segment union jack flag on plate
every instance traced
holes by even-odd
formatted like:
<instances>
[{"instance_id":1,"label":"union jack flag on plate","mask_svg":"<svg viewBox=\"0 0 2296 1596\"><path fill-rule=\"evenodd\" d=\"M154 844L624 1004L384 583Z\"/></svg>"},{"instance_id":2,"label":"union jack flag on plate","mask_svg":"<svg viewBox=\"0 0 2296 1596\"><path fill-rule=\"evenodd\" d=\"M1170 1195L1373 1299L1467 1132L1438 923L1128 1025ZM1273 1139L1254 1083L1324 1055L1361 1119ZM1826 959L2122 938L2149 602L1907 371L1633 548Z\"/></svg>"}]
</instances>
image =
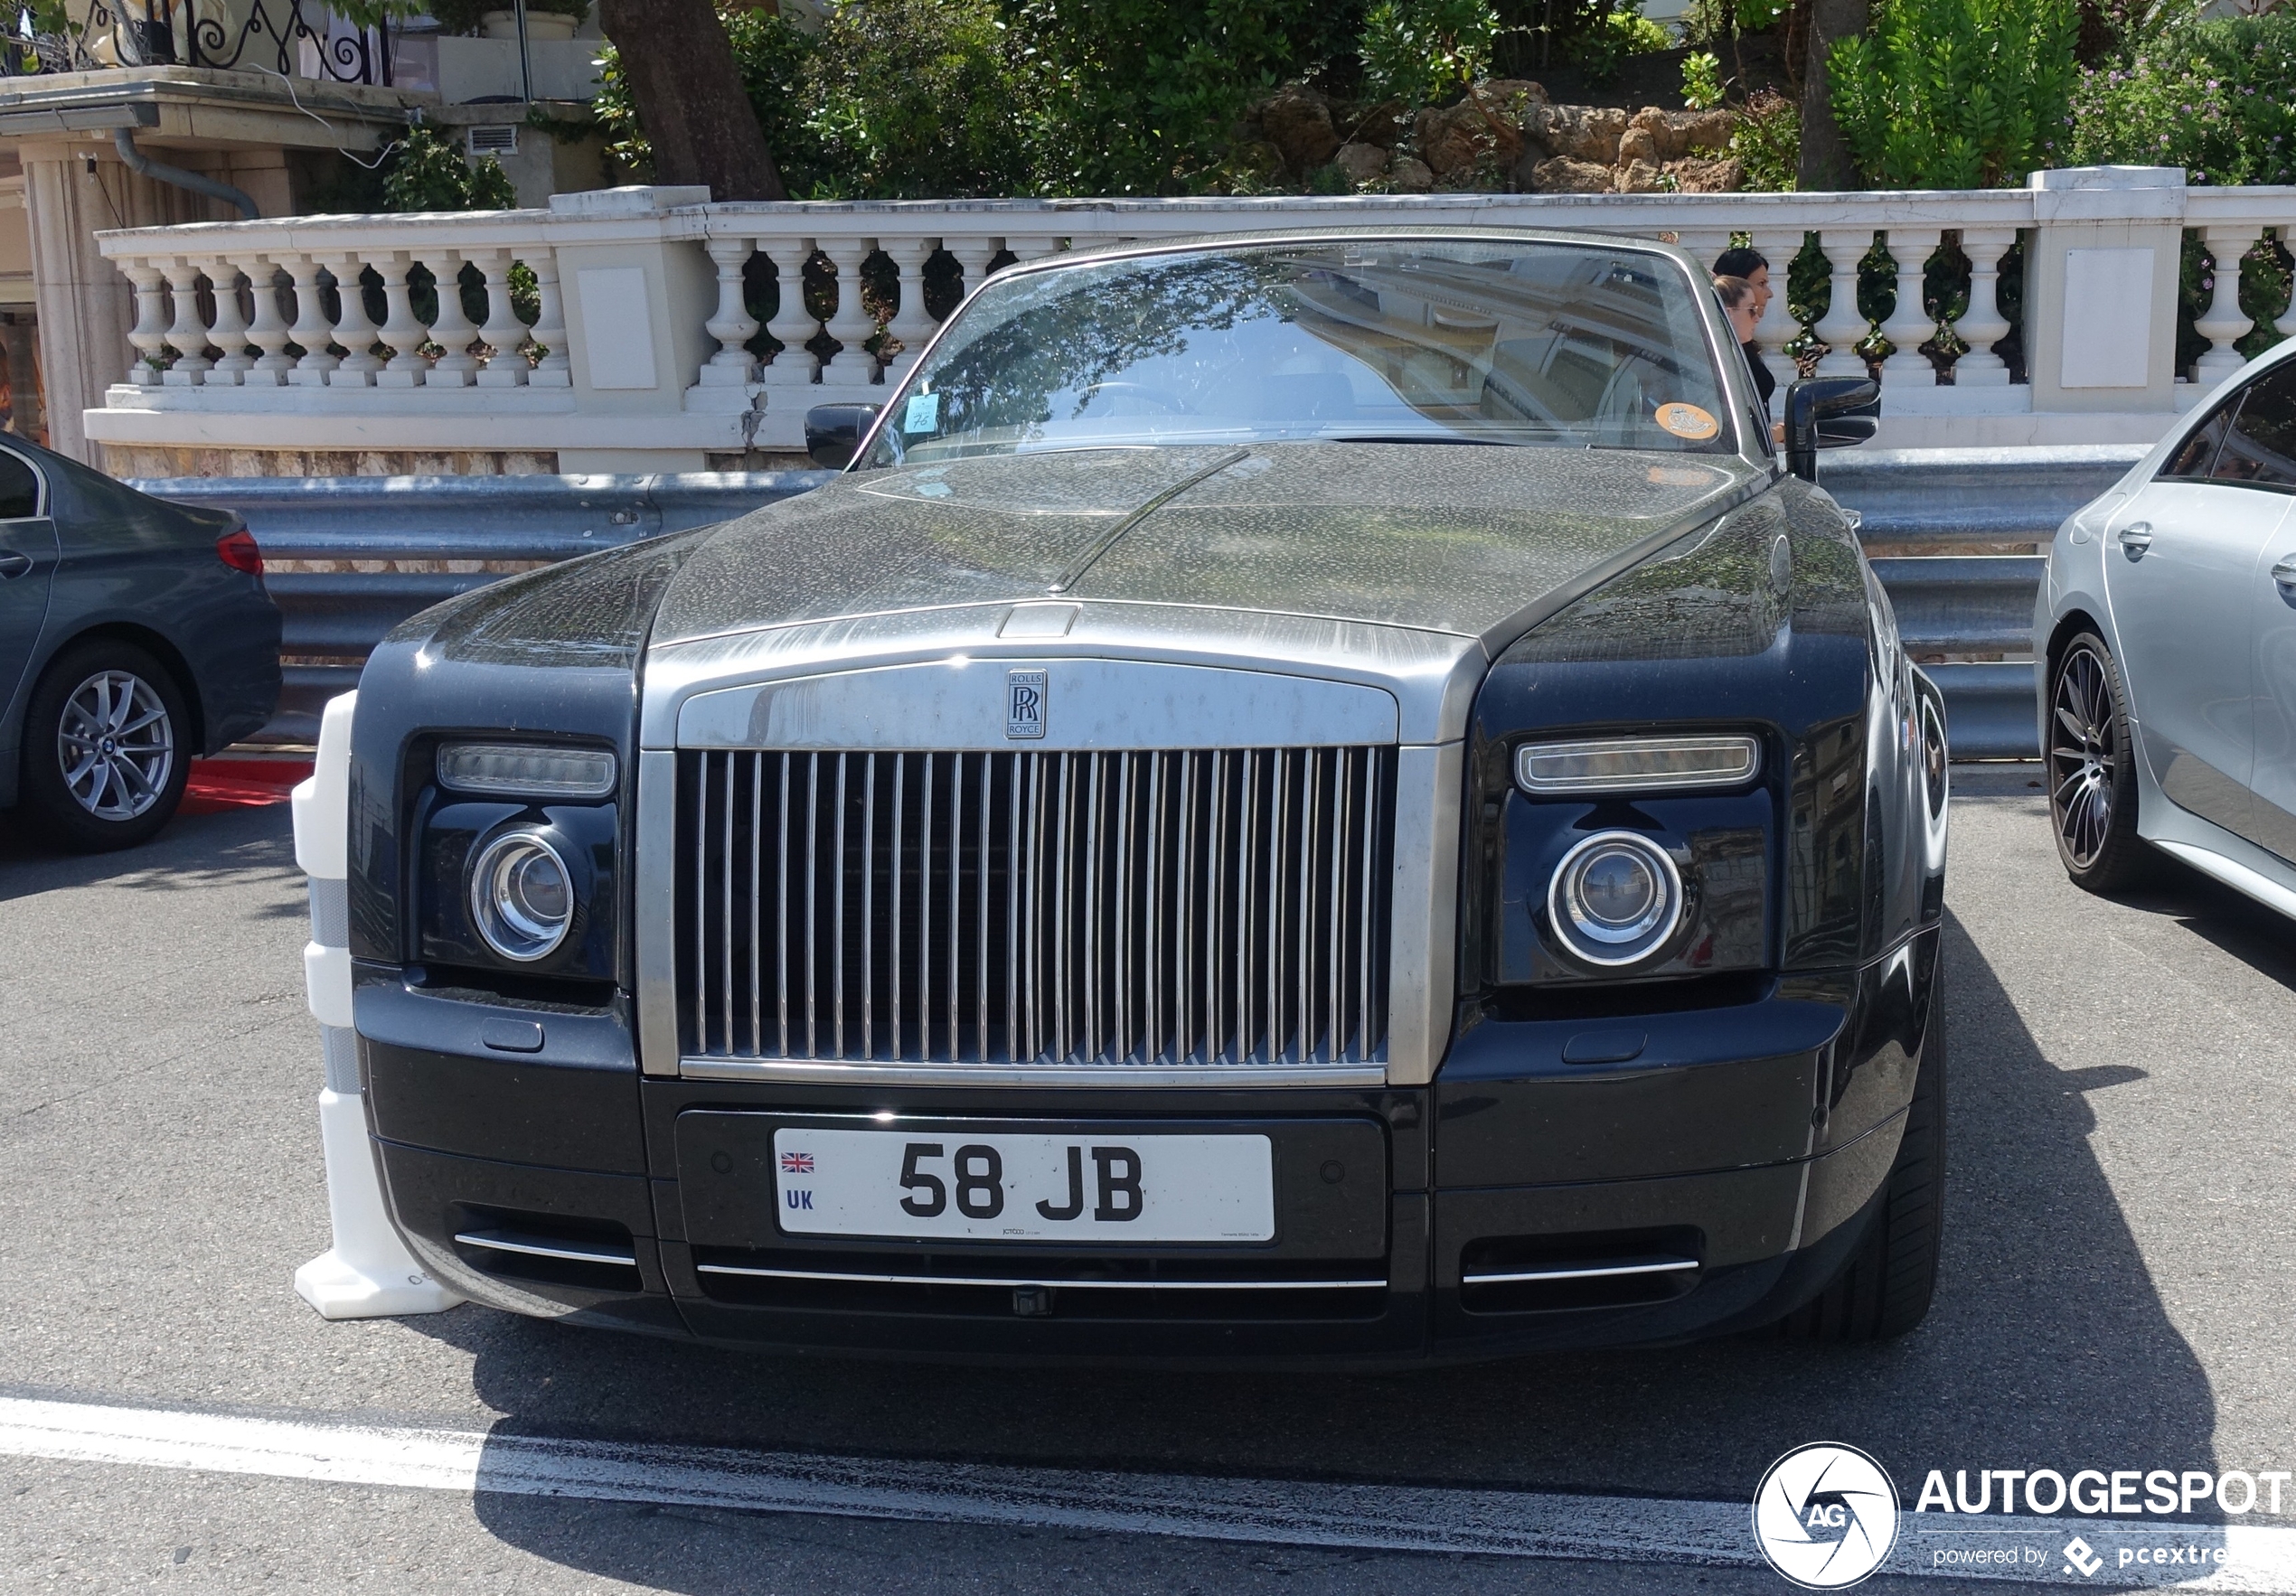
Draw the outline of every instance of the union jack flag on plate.
<instances>
[{"instance_id":1,"label":"union jack flag on plate","mask_svg":"<svg viewBox=\"0 0 2296 1596\"><path fill-rule=\"evenodd\" d=\"M810 1174L814 1172L815 1161L813 1154L803 1152L786 1152L778 1156L782 1172L795 1174Z\"/></svg>"}]
</instances>

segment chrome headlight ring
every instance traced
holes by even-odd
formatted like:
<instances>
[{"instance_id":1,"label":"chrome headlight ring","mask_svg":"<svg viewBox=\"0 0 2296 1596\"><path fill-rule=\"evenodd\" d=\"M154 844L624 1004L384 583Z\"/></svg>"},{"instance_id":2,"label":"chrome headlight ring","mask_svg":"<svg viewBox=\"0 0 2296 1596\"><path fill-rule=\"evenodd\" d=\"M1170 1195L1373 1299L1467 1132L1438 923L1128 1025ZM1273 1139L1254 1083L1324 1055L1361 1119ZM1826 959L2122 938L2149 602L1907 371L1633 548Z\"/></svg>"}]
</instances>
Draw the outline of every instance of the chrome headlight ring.
<instances>
[{"instance_id":1,"label":"chrome headlight ring","mask_svg":"<svg viewBox=\"0 0 2296 1596\"><path fill-rule=\"evenodd\" d=\"M1584 838L1565 854L1553 873L1548 896L1548 920L1557 939L1571 954L1586 963L1616 969L1643 962L1666 946L1681 925L1687 899L1679 868L1666 850L1643 833L1614 830Z\"/></svg>"},{"instance_id":2,"label":"chrome headlight ring","mask_svg":"<svg viewBox=\"0 0 2296 1596\"><path fill-rule=\"evenodd\" d=\"M577 906L577 889L572 871L557 848L539 831L522 827L498 834L475 853L467 869L469 904L475 929L491 950L512 962L531 963L547 957L563 944L572 926Z\"/></svg>"}]
</instances>

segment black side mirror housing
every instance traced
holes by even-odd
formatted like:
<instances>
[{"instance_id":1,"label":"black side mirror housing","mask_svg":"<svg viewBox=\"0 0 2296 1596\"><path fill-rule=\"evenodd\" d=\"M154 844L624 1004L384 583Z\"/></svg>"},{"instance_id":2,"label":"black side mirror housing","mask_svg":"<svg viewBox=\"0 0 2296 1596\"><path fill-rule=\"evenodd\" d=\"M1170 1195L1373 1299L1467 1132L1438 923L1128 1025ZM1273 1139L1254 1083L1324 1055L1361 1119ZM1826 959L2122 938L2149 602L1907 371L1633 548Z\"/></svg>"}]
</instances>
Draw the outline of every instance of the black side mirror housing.
<instances>
[{"instance_id":1,"label":"black side mirror housing","mask_svg":"<svg viewBox=\"0 0 2296 1596\"><path fill-rule=\"evenodd\" d=\"M1785 442L1788 470L1808 481L1817 480L1816 451L1863 443L1875 436L1880 409L1878 384L1865 377L1812 378L1792 384L1787 391L1785 409Z\"/></svg>"},{"instance_id":2,"label":"black side mirror housing","mask_svg":"<svg viewBox=\"0 0 2296 1596\"><path fill-rule=\"evenodd\" d=\"M811 407L805 415L805 432L807 453L815 465L827 470L842 470L850 465L881 408L874 404L828 404Z\"/></svg>"}]
</instances>

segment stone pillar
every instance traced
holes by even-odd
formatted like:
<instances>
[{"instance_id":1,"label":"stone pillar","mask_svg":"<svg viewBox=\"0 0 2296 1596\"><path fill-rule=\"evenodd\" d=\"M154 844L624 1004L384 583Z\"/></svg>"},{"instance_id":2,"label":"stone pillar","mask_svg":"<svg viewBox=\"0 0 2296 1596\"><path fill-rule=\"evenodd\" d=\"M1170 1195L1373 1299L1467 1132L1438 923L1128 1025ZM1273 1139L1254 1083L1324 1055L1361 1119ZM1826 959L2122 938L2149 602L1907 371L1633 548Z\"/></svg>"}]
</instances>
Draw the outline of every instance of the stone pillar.
<instances>
[{"instance_id":1,"label":"stone pillar","mask_svg":"<svg viewBox=\"0 0 2296 1596\"><path fill-rule=\"evenodd\" d=\"M2034 410L2169 412L2176 407L2176 308L2186 196L2182 169L2118 166L2040 172L2030 174L2035 229L2027 245L2024 337Z\"/></svg>"},{"instance_id":2,"label":"stone pillar","mask_svg":"<svg viewBox=\"0 0 2296 1596\"><path fill-rule=\"evenodd\" d=\"M135 352L127 336L136 319L129 279L101 255L94 237L98 230L237 219L236 213L217 202L133 174L117 161L107 143L59 141L27 141L18 146L25 176L25 200L38 328L38 365L45 381L50 446L63 455L100 467L104 462L88 443L81 413L104 405L106 390L126 371ZM97 156L92 173L82 157Z\"/></svg>"}]
</instances>

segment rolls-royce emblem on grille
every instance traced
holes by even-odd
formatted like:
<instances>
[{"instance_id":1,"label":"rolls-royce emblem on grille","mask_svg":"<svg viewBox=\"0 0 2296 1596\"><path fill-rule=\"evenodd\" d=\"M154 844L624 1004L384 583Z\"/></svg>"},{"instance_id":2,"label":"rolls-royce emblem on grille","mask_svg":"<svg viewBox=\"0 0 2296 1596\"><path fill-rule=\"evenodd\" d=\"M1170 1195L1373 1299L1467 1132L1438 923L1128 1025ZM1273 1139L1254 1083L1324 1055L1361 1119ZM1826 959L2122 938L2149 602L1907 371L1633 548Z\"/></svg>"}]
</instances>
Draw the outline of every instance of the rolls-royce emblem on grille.
<instances>
[{"instance_id":1,"label":"rolls-royce emblem on grille","mask_svg":"<svg viewBox=\"0 0 2296 1596\"><path fill-rule=\"evenodd\" d=\"M1007 736L1009 739L1041 739L1045 735L1049 691L1047 670L1010 670L1007 680Z\"/></svg>"}]
</instances>

